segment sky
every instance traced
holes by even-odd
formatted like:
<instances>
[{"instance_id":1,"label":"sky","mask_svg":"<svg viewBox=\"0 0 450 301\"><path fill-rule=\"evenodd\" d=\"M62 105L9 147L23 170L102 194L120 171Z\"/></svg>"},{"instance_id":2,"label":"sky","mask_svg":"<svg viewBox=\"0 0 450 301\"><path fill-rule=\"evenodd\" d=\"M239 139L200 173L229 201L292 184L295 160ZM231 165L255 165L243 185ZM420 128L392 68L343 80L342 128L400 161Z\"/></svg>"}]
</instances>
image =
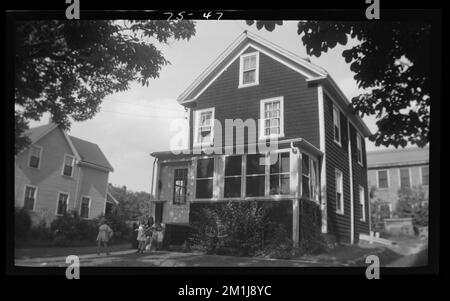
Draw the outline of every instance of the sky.
<instances>
[{"instance_id":1,"label":"sky","mask_svg":"<svg viewBox=\"0 0 450 301\"><path fill-rule=\"evenodd\" d=\"M262 30L258 31L254 25L250 27L244 21L232 20L196 20L196 34L188 41L171 41L166 45L157 45L171 64L162 68L159 78L150 80L148 87L135 84L130 85L130 90L110 95L104 99L99 113L92 119L81 122L73 122L69 134L98 144L114 168L114 172L110 173L109 180L113 185L126 186L129 190L150 192L153 159L150 152L170 150L170 140L177 132L170 129L172 121L187 118L183 107L177 103L176 99L197 77L208 66L245 30L253 32L279 46L306 58L306 50L297 31L297 21L285 21L283 26L277 26L273 32ZM344 47L339 45L327 53L323 54L319 57L309 57L311 62L325 68L349 99L361 92L353 78L354 74L341 56L342 50L351 47L350 43ZM371 131L376 132L375 118L365 117L364 120ZM30 122L30 127L47 124L49 115L45 115L39 122ZM377 149L374 144L366 139L367 150Z\"/></svg>"}]
</instances>

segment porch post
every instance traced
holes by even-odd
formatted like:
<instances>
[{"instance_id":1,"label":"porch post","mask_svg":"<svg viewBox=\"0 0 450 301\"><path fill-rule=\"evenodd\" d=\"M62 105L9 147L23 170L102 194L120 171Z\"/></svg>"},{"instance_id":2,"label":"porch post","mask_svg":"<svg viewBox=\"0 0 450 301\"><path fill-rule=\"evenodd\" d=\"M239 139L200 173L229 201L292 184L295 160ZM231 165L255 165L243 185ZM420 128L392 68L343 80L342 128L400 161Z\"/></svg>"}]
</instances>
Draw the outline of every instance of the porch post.
<instances>
[{"instance_id":1,"label":"porch post","mask_svg":"<svg viewBox=\"0 0 450 301\"><path fill-rule=\"evenodd\" d=\"M290 192L294 197L292 201L292 239L295 247L299 247L299 239L300 223L299 208L300 182L301 176L300 178L299 172L301 172L301 154L299 148L293 147L295 148L291 148L290 157L291 155L290 166Z\"/></svg>"},{"instance_id":2,"label":"porch post","mask_svg":"<svg viewBox=\"0 0 450 301\"><path fill-rule=\"evenodd\" d=\"M319 171L320 173L320 190L319 197L320 195L321 217L321 233L327 233L327 196L326 173L326 155L325 124L324 101L323 92L323 88L320 84L318 87L318 103L319 123L320 145L320 150L322 151L323 155L321 159Z\"/></svg>"}]
</instances>

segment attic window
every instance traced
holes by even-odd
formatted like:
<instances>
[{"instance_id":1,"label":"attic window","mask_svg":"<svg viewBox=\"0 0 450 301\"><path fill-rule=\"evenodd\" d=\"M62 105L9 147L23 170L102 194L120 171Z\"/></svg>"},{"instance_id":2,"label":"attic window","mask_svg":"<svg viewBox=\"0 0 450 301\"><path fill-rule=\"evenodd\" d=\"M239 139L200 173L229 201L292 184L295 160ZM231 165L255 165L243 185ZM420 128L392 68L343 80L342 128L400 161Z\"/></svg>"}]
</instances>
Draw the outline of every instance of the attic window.
<instances>
[{"instance_id":1,"label":"attic window","mask_svg":"<svg viewBox=\"0 0 450 301\"><path fill-rule=\"evenodd\" d=\"M63 175L65 176L72 177L73 173L73 170L75 159L73 156L69 155L66 154L64 157L63 171Z\"/></svg>"},{"instance_id":2,"label":"attic window","mask_svg":"<svg viewBox=\"0 0 450 301\"><path fill-rule=\"evenodd\" d=\"M250 53L244 54L240 56L240 66L239 83L239 87L243 87L255 85L259 85L259 52Z\"/></svg>"},{"instance_id":3,"label":"attic window","mask_svg":"<svg viewBox=\"0 0 450 301\"><path fill-rule=\"evenodd\" d=\"M29 167L35 168L39 169L41 156L42 148L43 147L37 146L32 146L30 150L29 163Z\"/></svg>"}]
</instances>

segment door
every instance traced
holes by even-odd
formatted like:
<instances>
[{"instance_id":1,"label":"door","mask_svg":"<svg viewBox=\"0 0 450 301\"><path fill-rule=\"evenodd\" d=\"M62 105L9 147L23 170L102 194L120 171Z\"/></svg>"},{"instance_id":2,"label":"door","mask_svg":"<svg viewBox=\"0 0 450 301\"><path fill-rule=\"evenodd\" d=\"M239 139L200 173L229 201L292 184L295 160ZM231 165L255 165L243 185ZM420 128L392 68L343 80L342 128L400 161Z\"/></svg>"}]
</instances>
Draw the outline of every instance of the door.
<instances>
[{"instance_id":1,"label":"door","mask_svg":"<svg viewBox=\"0 0 450 301\"><path fill-rule=\"evenodd\" d=\"M155 205L155 223L161 223L162 221L163 213L163 209L164 203L162 202L156 202Z\"/></svg>"}]
</instances>

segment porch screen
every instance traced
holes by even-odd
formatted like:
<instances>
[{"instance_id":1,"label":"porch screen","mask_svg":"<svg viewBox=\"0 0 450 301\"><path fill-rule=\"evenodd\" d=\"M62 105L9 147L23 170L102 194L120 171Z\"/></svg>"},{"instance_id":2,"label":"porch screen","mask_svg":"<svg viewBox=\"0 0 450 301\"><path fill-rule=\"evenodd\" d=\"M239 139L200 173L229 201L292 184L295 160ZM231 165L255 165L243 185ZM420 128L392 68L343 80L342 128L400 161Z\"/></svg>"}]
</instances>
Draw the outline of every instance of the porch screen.
<instances>
[{"instance_id":1,"label":"porch screen","mask_svg":"<svg viewBox=\"0 0 450 301\"><path fill-rule=\"evenodd\" d=\"M247 154L246 175L246 196L250 197L261 196L265 196L265 165L260 163L260 159L266 156L263 154Z\"/></svg>"},{"instance_id":2,"label":"porch screen","mask_svg":"<svg viewBox=\"0 0 450 301\"><path fill-rule=\"evenodd\" d=\"M230 156L225 158L225 171L224 194L224 198L237 197L241 196L242 162L242 156Z\"/></svg>"},{"instance_id":3,"label":"porch screen","mask_svg":"<svg viewBox=\"0 0 450 301\"><path fill-rule=\"evenodd\" d=\"M212 198L213 192L213 187L214 165L214 158L208 158L206 159L199 159L197 162L197 168L196 191L196 198Z\"/></svg>"},{"instance_id":4,"label":"porch screen","mask_svg":"<svg viewBox=\"0 0 450 301\"><path fill-rule=\"evenodd\" d=\"M277 158L276 162L270 166L270 195L274 195L289 194L290 190L289 181L290 183L290 171L289 152L282 152L275 154Z\"/></svg>"}]
</instances>

